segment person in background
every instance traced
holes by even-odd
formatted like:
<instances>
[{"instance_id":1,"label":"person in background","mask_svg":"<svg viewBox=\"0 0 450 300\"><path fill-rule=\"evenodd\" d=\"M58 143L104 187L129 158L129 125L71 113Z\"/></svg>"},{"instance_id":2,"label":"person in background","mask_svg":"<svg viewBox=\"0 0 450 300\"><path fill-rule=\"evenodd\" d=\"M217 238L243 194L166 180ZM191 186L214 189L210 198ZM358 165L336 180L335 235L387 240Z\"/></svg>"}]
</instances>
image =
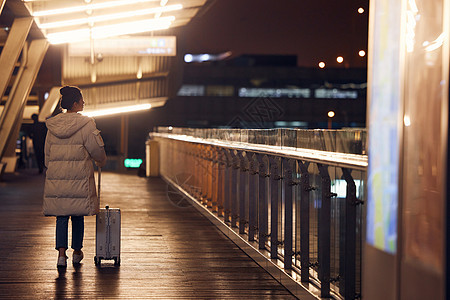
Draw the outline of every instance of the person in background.
<instances>
[{"instance_id":1,"label":"person in background","mask_svg":"<svg viewBox=\"0 0 450 300\"><path fill-rule=\"evenodd\" d=\"M96 215L99 211L99 203L96 193L93 160L99 168L106 164L106 157L103 140L93 119L78 113L84 109L84 100L79 87L66 86L60 89L61 97L59 105L68 112L58 114L50 118L46 122L48 130L45 146L45 164L47 168L44 191L43 212L45 216L56 216L56 248L59 252L57 267L66 267L67 263L66 251L68 247L68 221L70 216L72 223L72 234L73 264L79 264L84 256L82 251L84 232L84 216Z\"/></svg>"},{"instance_id":2,"label":"person in background","mask_svg":"<svg viewBox=\"0 0 450 300\"><path fill-rule=\"evenodd\" d=\"M32 117L34 123L32 124L31 129L30 136L33 142L33 147L36 160L40 175L43 172L44 166L44 146L47 132L47 128L43 122L39 122L37 114L33 114Z\"/></svg>"}]
</instances>

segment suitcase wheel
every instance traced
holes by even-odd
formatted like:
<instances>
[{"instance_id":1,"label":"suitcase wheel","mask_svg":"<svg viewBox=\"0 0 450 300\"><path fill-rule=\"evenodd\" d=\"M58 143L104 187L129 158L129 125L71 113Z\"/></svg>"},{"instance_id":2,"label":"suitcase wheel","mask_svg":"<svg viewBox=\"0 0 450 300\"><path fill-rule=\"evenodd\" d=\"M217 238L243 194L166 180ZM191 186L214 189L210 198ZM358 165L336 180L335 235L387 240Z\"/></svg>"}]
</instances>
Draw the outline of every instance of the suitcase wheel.
<instances>
[{"instance_id":1,"label":"suitcase wheel","mask_svg":"<svg viewBox=\"0 0 450 300\"><path fill-rule=\"evenodd\" d=\"M120 266L120 257L114 257L114 265L116 266Z\"/></svg>"},{"instance_id":2,"label":"suitcase wheel","mask_svg":"<svg viewBox=\"0 0 450 300\"><path fill-rule=\"evenodd\" d=\"M96 257L95 255L94 260L94 262L96 266L99 266L101 263L101 259Z\"/></svg>"}]
</instances>

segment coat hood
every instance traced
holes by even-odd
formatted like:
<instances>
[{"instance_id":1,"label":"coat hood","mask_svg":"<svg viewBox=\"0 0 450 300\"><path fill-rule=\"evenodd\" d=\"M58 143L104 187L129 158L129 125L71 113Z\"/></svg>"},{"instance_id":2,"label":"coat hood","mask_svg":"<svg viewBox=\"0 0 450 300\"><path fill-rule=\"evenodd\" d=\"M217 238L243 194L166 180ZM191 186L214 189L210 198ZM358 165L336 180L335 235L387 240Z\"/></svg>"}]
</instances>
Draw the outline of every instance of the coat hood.
<instances>
[{"instance_id":1,"label":"coat hood","mask_svg":"<svg viewBox=\"0 0 450 300\"><path fill-rule=\"evenodd\" d=\"M77 113L60 113L54 117L50 118L46 121L46 125L49 131L54 135L59 138L68 138L70 137L79 130L92 120L91 118Z\"/></svg>"}]
</instances>

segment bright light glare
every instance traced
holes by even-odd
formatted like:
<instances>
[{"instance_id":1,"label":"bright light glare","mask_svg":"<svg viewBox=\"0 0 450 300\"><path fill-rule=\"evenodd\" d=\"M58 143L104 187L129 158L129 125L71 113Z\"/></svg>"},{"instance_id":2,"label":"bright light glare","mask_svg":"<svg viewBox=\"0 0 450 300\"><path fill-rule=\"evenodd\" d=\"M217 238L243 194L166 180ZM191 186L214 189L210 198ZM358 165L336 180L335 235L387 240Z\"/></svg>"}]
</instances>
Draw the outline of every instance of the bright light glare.
<instances>
[{"instance_id":1,"label":"bright light glare","mask_svg":"<svg viewBox=\"0 0 450 300\"><path fill-rule=\"evenodd\" d=\"M319 64L319 68L324 68L325 67L325 63L323 62L319 62L318 66Z\"/></svg>"},{"instance_id":2,"label":"bright light glare","mask_svg":"<svg viewBox=\"0 0 450 300\"><path fill-rule=\"evenodd\" d=\"M151 104L140 104L138 105L127 106L121 107L117 107L113 108L96 110L90 111L84 111L80 113L86 116L93 117L111 115L125 113L139 111L146 110L151 108Z\"/></svg>"},{"instance_id":3,"label":"bright light glare","mask_svg":"<svg viewBox=\"0 0 450 300\"><path fill-rule=\"evenodd\" d=\"M193 55L191 54L186 54L184 57L184 61L188 63L193 61Z\"/></svg>"},{"instance_id":4,"label":"bright light glare","mask_svg":"<svg viewBox=\"0 0 450 300\"><path fill-rule=\"evenodd\" d=\"M329 116L327 117L333 118L335 116L335 112L333 111L329 111L327 115Z\"/></svg>"},{"instance_id":5,"label":"bright light glare","mask_svg":"<svg viewBox=\"0 0 450 300\"><path fill-rule=\"evenodd\" d=\"M359 56L362 57L364 57L366 53L365 52L364 50L360 50L359 52Z\"/></svg>"},{"instance_id":6,"label":"bright light glare","mask_svg":"<svg viewBox=\"0 0 450 300\"><path fill-rule=\"evenodd\" d=\"M411 120L409 116L407 115L405 115L404 118L404 124L407 128L408 127L411 125Z\"/></svg>"},{"instance_id":7,"label":"bright light glare","mask_svg":"<svg viewBox=\"0 0 450 300\"><path fill-rule=\"evenodd\" d=\"M342 56L338 56L336 60L337 60L338 63L342 63L344 60Z\"/></svg>"},{"instance_id":8,"label":"bright light glare","mask_svg":"<svg viewBox=\"0 0 450 300\"><path fill-rule=\"evenodd\" d=\"M111 1L100 3L90 4L86 5L69 7L57 9L42 11L36 11L31 14L35 17L55 15L71 13L99 9L110 8L120 6L133 4L138 3L153 2L157 2L157 0L121 0L117 1Z\"/></svg>"},{"instance_id":9,"label":"bright light glare","mask_svg":"<svg viewBox=\"0 0 450 300\"><path fill-rule=\"evenodd\" d=\"M171 24L175 19L175 17L171 16L170 17L166 17L155 20L151 19L132 22L120 23L112 25L97 27L92 28L92 39L100 39L115 36L159 30L169 28ZM51 33L47 35L48 41L52 44L59 44L73 42L77 42L90 39L90 29L78 29L80 30L67 31L55 33Z\"/></svg>"},{"instance_id":10,"label":"bright light glare","mask_svg":"<svg viewBox=\"0 0 450 300\"><path fill-rule=\"evenodd\" d=\"M113 14L77 19L48 23L42 23L37 25L43 29L57 28L61 27L92 23L114 20L124 18L130 17L141 16L156 13L166 12L178 10L182 9L184 7L180 4L163 7L157 7L132 11Z\"/></svg>"},{"instance_id":11,"label":"bright light glare","mask_svg":"<svg viewBox=\"0 0 450 300\"><path fill-rule=\"evenodd\" d=\"M208 61L210 58L209 54L203 54L200 59L202 60L200 61Z\"/></svg>"},{"instance_id":12,"label":"bright light glare","mask_svg":"<svg viewBox=\"0 0 450 300\"><path fill-rule=\"evenodd\" d=\"M358 9L358 13L360 14L364 13L364 8L360 7Z\"/></svg>"}]
</instances>

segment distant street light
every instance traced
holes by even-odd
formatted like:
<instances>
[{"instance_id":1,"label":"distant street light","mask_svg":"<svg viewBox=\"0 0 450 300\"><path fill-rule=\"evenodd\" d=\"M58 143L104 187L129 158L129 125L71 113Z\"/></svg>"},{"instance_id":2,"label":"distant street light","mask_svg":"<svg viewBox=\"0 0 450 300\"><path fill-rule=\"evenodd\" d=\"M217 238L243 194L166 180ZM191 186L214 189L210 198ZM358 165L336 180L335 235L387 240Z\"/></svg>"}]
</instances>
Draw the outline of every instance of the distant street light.
<instances>
[{"instance_id":1,"label":"distant street light","mask_svg":"<svg viewBox=\"0 0 450 300\"><path fill-rule=\"evenodd\" d=\"M364 8L360 7L358 9L358 13L361 14L365 13L364 12Z\"/></svg>"},{"instance_id":2,"label":"distant street light","mask_svg":"<svg viewBox=\"0 0 450 300\"><path fill-rule=\"evenodd\" d=\"M336 60L338 63L342 63L344 60L344 58L342 56L338 56Z\"/></svg>"},{"instance_id":3,"label":"distant street light","mask_svg":"<svg viewBox=\"0 0 450 300\"><path fill-rule=\"evenodd\" d=\"M334 111L330 111L327 113L328 117L328 129L332 129L332 119L335 115L335 112Z\"/></svg>"},{"instance_id":4,"label":"distant street light","mask_svg":"<svg viewBox=\"0 0 450 300\"><path fill-rule=\"evenodd\" d=\"M360 57L364 57L366 54L364 50L360 50L358 54L359 54Z\"/></svg>"},{"instance_id":5,"label":"distant street light","mask_svg":"<svg viewBox=\"0 0 450 300\"><path fill-rule=\"evenodd\" d=\"M319 68L324 68L325 67L325 63L323 62L319 62L318 66L319 64Z\"/></svg>"}]
</instances>

